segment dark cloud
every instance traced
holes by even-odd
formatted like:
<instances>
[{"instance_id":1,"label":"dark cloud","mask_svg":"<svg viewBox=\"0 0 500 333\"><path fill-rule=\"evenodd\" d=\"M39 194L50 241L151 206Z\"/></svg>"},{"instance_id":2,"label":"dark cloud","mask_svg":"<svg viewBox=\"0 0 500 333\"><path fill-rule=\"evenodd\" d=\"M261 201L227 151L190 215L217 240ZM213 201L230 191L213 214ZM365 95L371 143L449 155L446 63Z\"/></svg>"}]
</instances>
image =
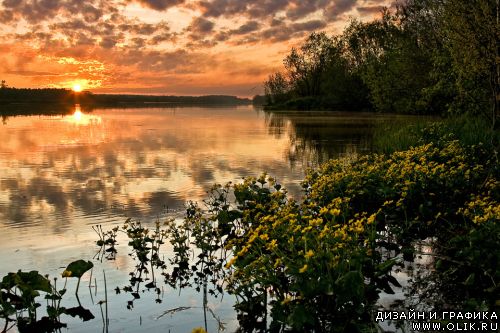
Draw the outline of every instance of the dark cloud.
<instances>
[{"instance_id":1,"label":"dark cloud","mask_svg":"<svg viewBox=\"0 0 500 333\"><path fill-rule=\"evenodd\" d=\"M284 24L284 20L280 18L273 18L270 24L271 27L279 26L283 24Z\"/></svg>"},{"instance_id":2,"label":"dark cloud","mask_svg":"<svg viewBox=\"0 0 500 333\"><path fill-rule=\"evenodd\" d=\"M276 18L275 16L280 12L284 12L287 19L294 22L306 19L313 13L320 12L328 19L334 19L354 8L358 0L258 0L254 1L238 0L202 0L197 3L197 7L202 11L203 16L217 18L222 16L227 17L245 16L251 19L271 20Z\"/></svg>"},{"instance_id":3,"label":"dark cloud","mask_svg":"<svg viewBox=\"0 0 500 333\"><path fill-rule=\"evenodd\" d=\"M301 32L306 31L304 32L309 32L325 28L327 24L325 21L321 20L311 20L309 21L297 23L293 23L291 26L293 32Z\"/></svg>"},{"instance_id":4,"label":"dark cloud","mask_svg":"<svg viewBox=\"0 0 500 333\"><path fill-rule=\"evenodd\" d=\"M187 29L189 31L194 34L206 34L212 31L214 27L215 24L213 22L202 17L198 17L193 19L193 20Z\"/></svg>"},{"instance_id":5,"label":"dark cloud","mask_svg":"<svg viewBox=\"0 0 500 333\"><path fill-rule=\"evenodd\" d=\"M375 5L373 6L366 6L358 7L356 8L358 12L362 15L371 15L381 13L381 12L385 7L383 6Z\"/></svg>"},{"instance_id":6,"label":"dark cloud","mask_svg":"<svg viewBox=\"0 0 500 333\"><path fill-rule=\"evenodd\" d=\"M4 0L2 4L3 7L0 11L0 16L3 20L3 23L7 23L21 19L21 18L32 24L43 22L44 20L53 18L59 15L74 17L80 15L87 21L95 21L104 15L104 12L109 13L114 11L113 7L104 5L100 2L95 0L86 1L83 4L81 0L63 0L59 1L51 0L27 0L23 1L17 0Z\"/></svg>"},{"instance_id":7,"label":"dark cloud","mask_svg":"<svg viewBox=\"0 0 500 333\"><path fill-rule=\"evenodd\" d=\"M31 26L32 32L16 35L14 39L35 43L45 50L58 45L68 48L83 45L93 45L108 49L115 47L119 43L131 47L142 47L145 45L156 45L163 41L174 40L175 34L171 33L169 25L163 21L154 24L142 22L135 18L132 19L117 13L114 13L108 17L89 22L82 17L67 18L55 23L46 23L46 29L37 24ZM45 30L50 32L39 32Z\"/></svg>"},{"instance_id":8,"label":"dark cloud","mask_svg":"<svg viewBox=\"0 0 500 333\"><path fill-rule=\"evenodd\" d=\"M166 41L175 42L177 41L177 34L175 33L164 32L156 35L149 39L148 42L149 45L157 45L163 42L168 42Z\"/></svg>"},{"instance_id":9,"label":"dark cloud","mask_svg":"<svg viewBox=\"0 0 500 333\"><path fill-rule=\"evenodd\" d=\"M118 52L114 55L118 64L128 66L133 65L142 71L155 72L168 72L174 74L200 73L206 70L209 66L213 68L215 65L213 59L202 53L189 51L184 49L180 49L172 51L151 51L136 49L131 49L124 52Z\"/></svg>"},{"instance_id":10,"label":"dark cloud","mask_svg":"<svg viewBox=\"0 0 500 333\"><path fill-rule=\"evenodd\" d=\"M296 1L290 2L293 4L289 8L286 13L287 17L292 20L297 20L302 18L319 10L322 10L326 5L333 1L323 0L299 0L301 1Z\"/></svg>"},{"instance_id":11,"label":"dark cloud","mask_svg":"<svg viewBox=\"0 0 500 333\"><path fill-rule=\"evenodd\" d=\"M258 1L250 2L247 15L252 18L257 18L264 19L273 17L278 11L285 10L288 5L290 1L288 0L262 0Z\"/></svg>"},{"instance_id":12,"label":"dark cloud","mask_svg":"<svg viewBox=\"0 0 500 333\"><path fill-rule=\"evenodd\" d=\"M145 7L147 7L155 10L162 11L175 6L183 4L186 1L182 0L133 0L133 1L138 3Z\"/></svg>"},{"instance_id":13,"label":"dark cloud","mask_svg":"<svg viewBox=\"0 0 500 333\"><path fill-rule=\"evenodd\" d=\"M214 46L218 43L216 40L211 38L211 33L213 32L215 24L211 21L205 18L201 17L197 17L192 20L190 25L184 30L190 34L188 36L189 42L185 44L189 48L205 48Z\"/></svg>"},{"instance_id":14,"label":"dark cloud","mask_svg":"<svg viewBox=\"0 0 500 333\"><path fill-rule=\"evenodd\" d=\"M238 28L231 31L234 34L246 34L255 31L259 29L261 25L259 22L255 21L250 21L242 25Z\"/></svg>"},{"instance_id":15,"label":"dark cloud","mask_svg":"<svg viewBox=\"0 0 500 333\"><path fill-rule=\"evenodd\" d=\"M277 24L256 34L251 37L253 41L258 41L263 40L267 41L276 42L284 41L304 36L307 33L325 28L328 24L322 20L309 20L309 21L293 23L289 24L285 23Z\"/></svg>"},{"instance_id":16,"label":"dark cloud","mask_svg":"<svg viewBox=\"0 0 500 333\"><path fill-rule=\"evenodd\" d=\"M212 1L200 1L198 4L201 9L206 17L211 17L230 16L240 14L246 10L248 5L247 1L235 0L216 0Z\"/></svg>"},{"instance_id":17,"label":"dark cloud","mask_svg":"<svg viewBox=\"0 0 500 333\"><path fill-rule=\"evenodd\" d=\"M214 45L218 43L227 41L236 36L248 35L257 31L261 28L262 24L253 20L251 20L241 25L235 29L219 31L215 34L209 42ZM249 41L250 37L247 37L243 40Z\"/></svg>"},{"instance_id":18,"label":"dark cloud","mask_svg":"<svg viewBox=\"0 0 500 333\"><path fill-rule=\"evenodd\" d=\"M244 15L248 17L256 19L259 18L272 17L277 12L286 8L289 4L289 0L259 0L255 1L237 0L216 0L210 1L202 0L197 3L198 8L202 10L204 17L212 17L216 18L222 16L228 17Z\"/></svg>"},{"instance_id":19,"label":"dark cloud","mask_svg":"<svg viewBox=\"0 0 500 333\"><path fill-rule=\"evenodd\" d=\"M324 16L329 20L334 20L338 19L341 15L348 12L355 7L357 0L333 0L335 1L330 1L330 2L324 10Z\"/></svg>"},{"instance_id":20,"label":"dark cloud","mask_svg":"<svg viewBox=\"0 0 500 333\"><path fill-rule=\"evenodd\" d=\"M102 37L100 42L99 45L100 46L106 49L110 49L112 48L118 43L122 41L123 41L123 36L117 35L113 35L109 36L106 36Z\"/></svg>"},{"instance_id":21,"label":"dark cloud","mask_svg":"<svg viewBox=\"0 0 500 333\"><path fill-rule=\"evenodd\" d=\"M59 75L57 73L40 71L22 70L10 70L5 72L7 73L5 74L12 74L24 76L55 76Z\"/></svg>"}]
</instances>

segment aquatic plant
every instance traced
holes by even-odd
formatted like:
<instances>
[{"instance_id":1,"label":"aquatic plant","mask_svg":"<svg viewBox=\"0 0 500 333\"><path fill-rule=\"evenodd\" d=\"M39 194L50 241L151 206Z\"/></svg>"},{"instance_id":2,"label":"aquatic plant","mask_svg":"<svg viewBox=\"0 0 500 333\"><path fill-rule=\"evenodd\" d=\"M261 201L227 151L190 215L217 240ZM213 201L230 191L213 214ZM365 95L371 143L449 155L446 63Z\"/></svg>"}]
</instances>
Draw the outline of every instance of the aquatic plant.
<instances>
[{"instance_id":1,"label":"aquatic plant","mask_svg":"<svg viewBox=\"0 0 500 333\"><path fill-rule=\"evenodd\" d=\"M327 332L360 331L377 329L373 315L380 292L393 293L393 287L402 287L392 273L405 261L413 261L424 242L433 248L431 264L423 275L417 270L413 285L408 289L412 297L436 309L444 307L477 310L493 310L498 307L499 253L496 249L500 241L500 173L498 161L490 146L480 144L467 146L454 139L452 135L442 135L439 128L432 126L422 131L422 137L427 143L388 155L371 155L345 159L332 160L307 174L302 184L305 196L299 201L289 198L285 189L274 179L264 174L257 178L246 178L242 183L213 186L202 206L189 202L184 220L171 220L162 225L157 221L154 234L141 225L127 221L123 228L127 231L134 256L141 264L159 256L159 244L168 239L173 247L173 255L166 264L163 260L155 261L167 283L180 289L191 285L203 293L205 322L207 295L227 292L237 297L235 306L242 331L304 331Z\"/></svg>"},{"instance_id":2,"label":"aquatic plant","mask_svg":"<svg viewBox=\"0 0 500 333\"><path fill-rule=\"evenodd\" d=\"M75 292L76 295L78 295L78 291L80 283L81 277L94 266L92 262L80 259L80 260L75 261L70 263L64 271L63 270L62 277L68 278L66 277L75 277L78 279L77 286Z\"/></svg>"},{"instance_id":3,"label":"aquatic plant","mask_svg":"<svg viewBox=\"0 0 500 333\"><path fill-rule=\"evenodd\" d=\"M54 332L68 325L61 321L61 315L65 314L74 317L80 317L84 322L95 318L89 310L82 307L80 303L75 307L67 308L61 306L61 301L67 290L65 286L61 289L57 289L57 278L53 278L53 285L47 276L43 276L36 271L25 272L19 271L15 273L9 273L2 278L0 293L0 316L5 321L2 333L6 332L16 325L19 333L28 332ZM81 276L85 272L82 263L74 262L68 266L74 276ZM46 315L40 318L37 309L43 306L38 298L42 296L41 292L44 294Z\"/></svg>"}]
</instances>

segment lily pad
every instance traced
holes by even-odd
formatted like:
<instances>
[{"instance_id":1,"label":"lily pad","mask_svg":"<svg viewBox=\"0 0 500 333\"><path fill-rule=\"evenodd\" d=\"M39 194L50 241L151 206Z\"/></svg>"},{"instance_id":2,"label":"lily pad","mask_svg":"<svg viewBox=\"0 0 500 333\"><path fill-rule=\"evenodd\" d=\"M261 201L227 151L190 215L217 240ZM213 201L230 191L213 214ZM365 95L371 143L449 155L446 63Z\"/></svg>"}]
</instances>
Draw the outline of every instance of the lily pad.
<instances>
[{"instance_id":1,"label":"lily pad","mask_svg":"<svg viewBox=\"0 0 500 333\"><path fill-rule=\"evenodd\" d=\"M74 277L81 278L82 275L89 270L94 266L92 262L83 260L78 260L69 264L62 274L62 277Z\"/></svg>"},{"instance_id":2,"label":"lily pad","mask_svg":"<svg viewBox=\"0 0 500 333\"><path fill-rule=\"evenodd\" d=\"M80 317L83 321L87 321L91 320L95 318L93 314L89 310L82 307L83 306L77 306L79 307L68 308L70 309L65 309L65 313L73 317Z\"/></svg>"}]
</instances>

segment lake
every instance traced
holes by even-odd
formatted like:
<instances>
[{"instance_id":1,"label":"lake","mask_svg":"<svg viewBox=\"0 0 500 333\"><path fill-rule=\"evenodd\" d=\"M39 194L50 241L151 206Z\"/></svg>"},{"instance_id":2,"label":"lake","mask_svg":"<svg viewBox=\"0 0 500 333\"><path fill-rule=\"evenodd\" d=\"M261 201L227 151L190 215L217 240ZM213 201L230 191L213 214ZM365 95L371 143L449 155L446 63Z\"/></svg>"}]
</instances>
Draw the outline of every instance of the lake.
<instances>
[{"instance_id":1,"label":"lake","mask_svg":"<svg viewBox=\"0 0 500 333\"><path fill-rule=\"evenodd\" d=\"M363 154L371 151L373 130L377 124L399 118L395 116L379 116L371 114L336 112L290 112L268 113L250 106L228 107L127 108L83 110L77 105L70 114L51 116L47 115L3 117L0 134L0 276L19 270L37 270L52 277L59 276L69 262L79 259L92 260L98 249L95 243L97 236L91 227L100 223L105 230L121 224L129 217L148 225L159 219L182 216L184 203L190 200L201 201L214 183L237 182L248 176L258 176L264 171L275 178L288 189L291 196L300 197L300 182L306 170L328 159L350 154ZM126 306L131 294L114 295L113 288L126 285L135 261L127 255L125 238L120 238L116 260L100 262L94 259L93 279L89 289L89 274L85 274L80 291L80 302L97 317L85 323L67 316L63 318L72 333L104 330L98 301L104 299L103 270L106 271L109 299L109 331L116 332L160 331L190 332L192 328L203 326L202 295L192 290L174 290L166 286L162 291L162 304L156 304L154 295L143 294L129 311ZM232 307L234 300L226 295L223 299L209 298L209 306L230 332L238 327ZM209 314L209 332L217 332L219 323ZM74 294L70 292L62 303L75 304ZM166 310L186 306L183 311L163 315ZM68 281L68 290L73 291L77 282ZM167 243L164 251L170 252Z\"/></svg>"}]
</instances>

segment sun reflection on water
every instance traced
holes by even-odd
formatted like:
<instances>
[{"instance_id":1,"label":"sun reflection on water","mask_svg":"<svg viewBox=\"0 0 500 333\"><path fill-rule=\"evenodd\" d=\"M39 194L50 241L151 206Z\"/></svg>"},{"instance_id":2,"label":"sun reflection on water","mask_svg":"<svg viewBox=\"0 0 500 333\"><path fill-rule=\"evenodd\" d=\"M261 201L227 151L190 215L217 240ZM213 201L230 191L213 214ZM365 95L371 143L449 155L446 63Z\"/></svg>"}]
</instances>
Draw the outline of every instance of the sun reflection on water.
<instances>
[{"instance_id":1,"label":"sun reflection on water","mask_svg":"<svg viewBox=\"0 0 500 333\"><path fill-rule=\"evenodd\" d=\"M75 104L75 109L73 113L70 117L65 117L65 121L66 121L75 125L82 126L97 125L101 124L102 120L100 116L88 114L83 113L79 104Z\"/></svg>"}]
</instances>

